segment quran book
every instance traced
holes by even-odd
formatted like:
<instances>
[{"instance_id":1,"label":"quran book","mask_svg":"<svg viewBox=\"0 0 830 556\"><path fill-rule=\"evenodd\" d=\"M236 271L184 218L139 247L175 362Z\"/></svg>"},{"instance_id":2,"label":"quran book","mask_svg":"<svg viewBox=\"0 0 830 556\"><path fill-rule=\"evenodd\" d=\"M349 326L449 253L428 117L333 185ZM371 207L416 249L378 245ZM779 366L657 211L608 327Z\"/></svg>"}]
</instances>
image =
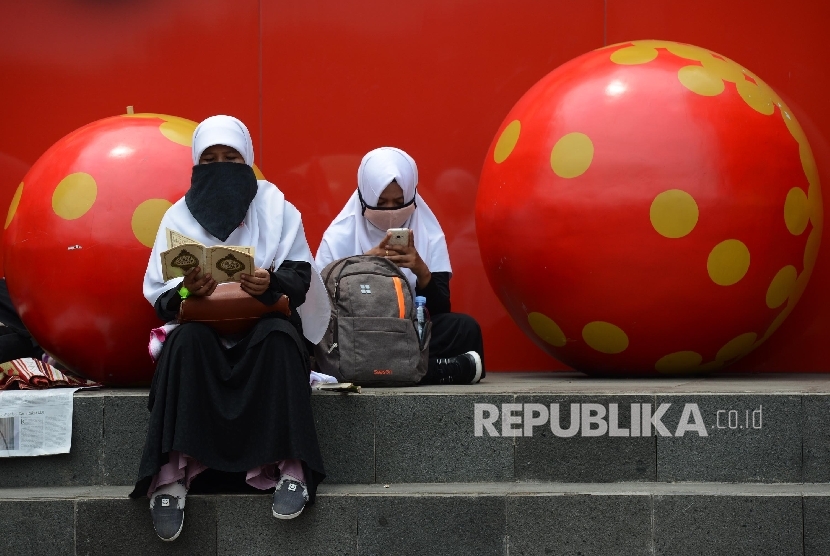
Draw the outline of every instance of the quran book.
<instances>
[{"instance_id":1,"label":"quran book","mask_svg":"<svg viewBox=\"0 0 830 556\"><path fill-rule=\"evenodd\" d=\"M254 253L254 248L250 246L218 246L208 247L177 232L167 229L167 236L169 249L160 254L161 258L163 277L165 281L184 276L194 267L200 267L203 274L210 273L217 283L230 282L240 282L242 274L253 274L255 269L253 257Z\"/></svg>"}]
</instances>

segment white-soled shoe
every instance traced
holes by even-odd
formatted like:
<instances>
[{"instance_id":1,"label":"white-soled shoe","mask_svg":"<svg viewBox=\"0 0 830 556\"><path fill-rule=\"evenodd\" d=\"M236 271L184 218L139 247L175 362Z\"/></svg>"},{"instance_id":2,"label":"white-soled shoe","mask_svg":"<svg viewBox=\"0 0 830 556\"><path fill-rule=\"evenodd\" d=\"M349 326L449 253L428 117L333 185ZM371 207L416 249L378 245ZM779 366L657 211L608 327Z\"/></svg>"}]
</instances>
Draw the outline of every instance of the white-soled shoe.
<instances>
[{"instance_id":1,"label":"white-soled shoe","mask_svg":"<svg viewBox=\"0 0 830 556\"><path fill-rule=\"evenodd\" d=\"M301 514L309 498L307 488L305 484L287 476L282 476L277 484L273 499L272 510L273 516L278 519L293 519Z\"/></svg>"}]
</instances>

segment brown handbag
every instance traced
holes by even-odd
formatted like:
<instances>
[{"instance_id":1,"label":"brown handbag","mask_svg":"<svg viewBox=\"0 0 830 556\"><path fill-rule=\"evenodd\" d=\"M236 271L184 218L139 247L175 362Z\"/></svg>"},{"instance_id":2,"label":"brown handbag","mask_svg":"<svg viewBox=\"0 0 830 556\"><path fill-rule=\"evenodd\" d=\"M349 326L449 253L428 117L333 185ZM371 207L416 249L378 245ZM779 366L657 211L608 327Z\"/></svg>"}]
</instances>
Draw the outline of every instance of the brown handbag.
<instances>
[{"instance_id":1,"label":"brown handbag","mask_svg":"<svg viewBox=\"0 0 830 556\"><path fill-rule=\"evenodd\" d=\"M275 303L271 305L266 305L242 290L238 283L230 282L219 284L211 295L206 297L194 296L188 297L182 301L178 315L178 323L199 322L208 325L221 335L246 334L264 314L278 312L290 316L289 298L284 295Z\"/></svg>"}]
</instances>

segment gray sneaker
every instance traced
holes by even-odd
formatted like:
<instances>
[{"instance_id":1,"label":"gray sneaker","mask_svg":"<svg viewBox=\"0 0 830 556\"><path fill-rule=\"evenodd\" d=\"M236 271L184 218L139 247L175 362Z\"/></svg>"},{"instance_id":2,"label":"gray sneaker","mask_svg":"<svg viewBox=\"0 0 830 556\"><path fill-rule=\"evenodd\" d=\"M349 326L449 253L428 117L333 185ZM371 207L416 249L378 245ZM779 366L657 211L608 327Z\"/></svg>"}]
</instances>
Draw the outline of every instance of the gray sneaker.
<instances>
[{"instance_id":1,"label":"gray sneaker","mask_svg":"<svg viewBox=\"0 0 830 556\"><path fill-rule=\"evenodd\" d=\"M154 528L159 538L164 541L173 541L179 536L183 528L184 514L184 509L179 507L181 498L167 494L159 494L153 497L153 503L150 509Z\"/></svg>"},{"instance_id":2,"label":"gray sneaker","mask_svg":"<svg viewBox=\"0 0 830 556\"><path fill-rule=\"evenodd\" d=\"M309 497L306 485L304 483L288 477L282 477L277 484L273 499L272 510L273 516L278 519L293 519L301 514Z\"/></svg>"}]
</instances>

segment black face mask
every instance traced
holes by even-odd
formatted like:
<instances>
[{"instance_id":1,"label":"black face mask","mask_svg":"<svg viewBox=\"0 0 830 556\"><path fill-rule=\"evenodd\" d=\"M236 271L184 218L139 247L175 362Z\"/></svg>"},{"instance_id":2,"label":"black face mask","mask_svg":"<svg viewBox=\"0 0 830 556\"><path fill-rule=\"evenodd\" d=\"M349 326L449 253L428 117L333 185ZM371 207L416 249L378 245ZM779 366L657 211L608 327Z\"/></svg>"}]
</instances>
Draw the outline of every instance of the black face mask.
<instances>
[{"instance_id":1,"label":"black face mask","mask_svg":"<svg viewBox=\"0 0 830 556\"><path fill-rule=\"evenodd\" d=\"M257 192L257 179L252 168L246 164L230 162L217 162L193 166L191 185L185 196L186 205L197 222L212 235L224 242L244 219L249 206Z\"/></svg>"}]
</instances>

